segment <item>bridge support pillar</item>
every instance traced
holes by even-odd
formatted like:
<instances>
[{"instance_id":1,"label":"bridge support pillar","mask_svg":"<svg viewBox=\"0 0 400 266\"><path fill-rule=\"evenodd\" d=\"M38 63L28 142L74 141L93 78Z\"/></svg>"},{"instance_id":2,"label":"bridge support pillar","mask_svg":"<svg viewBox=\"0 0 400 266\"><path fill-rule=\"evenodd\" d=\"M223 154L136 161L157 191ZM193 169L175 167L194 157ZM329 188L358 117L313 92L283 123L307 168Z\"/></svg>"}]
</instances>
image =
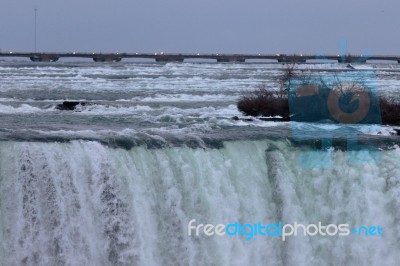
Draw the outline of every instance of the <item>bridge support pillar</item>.
<instances>
[{"instance_id":1,"label":"bridge support pillar","mask_svg":"<svg viewBox=\"0 0 400 266\"><path fill-rule=\"evenodd\" d=\"M346 57L345 59L338 59L338 63L342 64L347 63L352 63L350 59L349 61Z\"/></svg>"},{"instance_id":2,"label":"bridge support pillar","mask_svg":"<svg viewBox=\"0 0 400 266\"><path fill-rule=\"evenodd\" d=\"M104 57L93 57L93 60L96 62L119 62L123 59L119 57L106 57L102 56Z\"/></svg>"},{"instance_id":3,"label":"bridge support pillar","mask_svg":"<svg viewBox=\"0 0 400 266\"><path fill-rule=\"evenodd\" d=\"M172 62L184 62L184 58L183 57L179 57L164 55L162 55L158 57L155 57L155 61L158 62L165 62L163 63Z\"/></svg>"},{"instance_id":4,"label":"bridge support pillar","mask_svg":"<svg viewBox=\"0 0 400 266\"><path fill-rule=\"evenodd\" d=\"M356 63L354 62L361 63L365 63L367 62L367 58L356 57L352 56L347 56L344 58L340 58L338 59L338 63L348 63L346 64L352 63Z\"/></svg>"},{"instance_id":5,"label":"bridge support pillar","mask_svg":"<svg viewBox=\"0 0 400 266\"><path fill-rule=\"evenodd\" d=\"M30 60L34 62L55 62L59 60L59 57L57 56L52 56L38 55L34 55L30 57Z\"/></svg>"},{"instance_id":6,"label":"bridge support pillar","mask_svg":"<svg viewBox=\"0 0 400 266\"><path fill-rule=\"evenodd\" d=\"M287 58L283 59L278 59L278 63L298 63L298 64L302 63L306 63L306 59L300 59L290 58Z\"/></svg>"},{"instance_id":7,"label":"bridge support pillar","mask_svg":"<svg viewBox=\"0 0 400 266\"><path fill-rule=\"evenodd\" d=\"M226 58L222 57L224 58L217 58L217 62L222 63L243 63L245 62L245 58L231 57L224 57Z\"/></svg>"},{"instance_id":8,"label":"bridge support pillar","mask_svg":"<svg viewBox=\"0 0 400 266\"><path fill-rule=\"evenodd\" d=\"M295 63L297 62L293 59L289 58L284 58L282 59L278 59L278 63Z\"/></svg>"}]
</instances>

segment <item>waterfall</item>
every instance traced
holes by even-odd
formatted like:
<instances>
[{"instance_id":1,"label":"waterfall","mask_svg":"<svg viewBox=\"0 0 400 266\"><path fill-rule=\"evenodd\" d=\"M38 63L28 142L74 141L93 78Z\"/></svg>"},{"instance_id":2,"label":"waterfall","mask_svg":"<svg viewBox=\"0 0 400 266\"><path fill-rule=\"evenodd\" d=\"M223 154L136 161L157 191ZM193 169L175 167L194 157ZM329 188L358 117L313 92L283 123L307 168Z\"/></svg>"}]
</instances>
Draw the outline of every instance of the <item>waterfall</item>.
<instances>
[{"instance_id":1,"label":"waterfall","mask_svg":"<svg viewBox=\"0 0 400 266\"><path fill-rule=\"evenodd\" d=\"M73 141L65 143L0 142L0 241L0 265L346 265L396 265L400 259L399 247L400 233L400 171L397 166L400 159L400 148L382 151L380 163L348 165L345 152L337 150L332 153L334 165L331 169L306 169L298 166L298 157L303 148L293 146L284 140L254 140L250 141L226 141L221 148L197 148L181 147L149 148L137 146L129 150L108 147L93 141ZM347 223L351 226L378 225L384 227L384 236L293 236L284 241L279 238L257 236L248 242L243 236L188 236L188 222L195 218L197 223L226 224L237 221L243 223L276 223L280 221L287 223Z\"/></svg>"}]
</instances>

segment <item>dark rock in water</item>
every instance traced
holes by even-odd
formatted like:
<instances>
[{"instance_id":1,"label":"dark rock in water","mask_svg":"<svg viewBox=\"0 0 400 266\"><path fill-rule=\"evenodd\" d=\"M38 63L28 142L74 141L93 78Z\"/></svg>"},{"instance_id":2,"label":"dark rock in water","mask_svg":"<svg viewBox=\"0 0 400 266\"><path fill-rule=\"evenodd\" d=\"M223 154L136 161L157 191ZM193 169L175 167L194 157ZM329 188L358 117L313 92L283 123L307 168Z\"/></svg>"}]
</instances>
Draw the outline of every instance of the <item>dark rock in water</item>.
<instances>
[{"instance_id":1,"label":"dark rock in water","mask_svg":"<svg viewBox=\"0 0 400 266\"><path fill-rule=\"evenodd\" d=\"M400 129L394 129L394 130L397 134L398 135L400 136Z\"/></svg>"},{"instance_id":2,"label":"dark rock in water","mask_svg":"<svg viewBox=\"0 0 400 266\"><path fill-rule=\"evenodd\" d=\"M85 106L86 104L85 102L71 101L65 101L61 104L58 104L56 107L56 109L61 110L75 110L78 105Z\"/></svg>"},{"instance_id":3,"label":"dark rock in water","mask_svg":"<svg viewBox=\"0 0 400 266\"><path fill-rule=\"evenodd\" d=\"M255 121L251 118L239 118L238 116L234 116L233 115L232 120L237 121L241 120L242 121Z\"/></svg>"}]
</instances>

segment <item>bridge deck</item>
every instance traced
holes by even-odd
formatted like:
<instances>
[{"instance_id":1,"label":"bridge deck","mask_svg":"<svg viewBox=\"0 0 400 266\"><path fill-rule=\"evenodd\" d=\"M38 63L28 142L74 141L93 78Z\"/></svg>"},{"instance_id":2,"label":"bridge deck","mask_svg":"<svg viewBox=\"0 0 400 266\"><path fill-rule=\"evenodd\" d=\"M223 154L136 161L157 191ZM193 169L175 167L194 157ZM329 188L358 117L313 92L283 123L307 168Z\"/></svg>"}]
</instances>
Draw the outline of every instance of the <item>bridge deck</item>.
<instances>
[{"instance_id":1,"label":"bridge deck","mask_svg":"<svg viewBox=\"0 0 400 266\"><path fill-rule=\"evenodd\" d=\"M0 57L23 57L31 59L33 61L56 61L62 58L90 58L97 62L103 62L120 61L125 58L134 58L153 59L160 62L182 62L186 59L208 59L217 60L217 62L244 62L247 60L255 59L262 60L273 60L286 63L290 62L299 63L304 63L310 60L330 60L342 63L364 63L375 60L384 61L395 61L400 63L400 56L376 55L372 56L352 55L340 56L342 55L305 55L307 54L299 55L295 54L291 55L283 54L196 54L188 53L182 54L178 53L41 53L19 52L0 52Z\"/></svg>"}]
</instances>

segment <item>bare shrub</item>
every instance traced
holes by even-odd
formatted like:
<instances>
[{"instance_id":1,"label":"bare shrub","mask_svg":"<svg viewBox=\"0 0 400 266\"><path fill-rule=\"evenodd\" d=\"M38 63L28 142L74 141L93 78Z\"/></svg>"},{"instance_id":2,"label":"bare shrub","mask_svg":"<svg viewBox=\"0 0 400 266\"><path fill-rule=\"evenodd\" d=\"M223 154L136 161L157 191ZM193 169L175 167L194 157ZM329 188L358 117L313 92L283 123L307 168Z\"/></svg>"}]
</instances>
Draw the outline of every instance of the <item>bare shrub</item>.
<instances>
[{"instance_id":1,"label":"bare shrub","mask_svg":"<svg viewBox=\"0 0 400 266\"><path fill-rule=\"evenodd\" d=\"M384 124L400 125L400 103L392 99L382 98L380 98L380 107L382 122Z\"/></svg>"},{"instance_id":2,"label":"bare shrub","mask_svg":"<svg viewBox=\"0 0 400 266\"><path fill-rule=\"evenodd\" d=\"M237 105L239 110L240 111L247 115L254 116L281 116L285 119L289 119L289 107L287 94L282 94L282 92L274 91L266 89L263 85L256 90L247 95L240 98Z\"/></svg>"},{"instance_id":3,"label":"bare shrub","mask_svg":"<svg viewBox=\"0 0 400 266\"><path fill-rule=\"evenodd\" d=\"M264 84L254 91L251 92L247 95L242 96L239 100L237 106L239 110L246 115L253 116L264 116L268 117L281 116L283 120L289 120L290 113L289 112L289 107L287 86L287 82L290 82L291 79L295 77L295 63L291 64L288 64L281 74L277 77L277 81L279 85L279 91L275 90L267 89Z\"/></svg>"}]
</instances>

